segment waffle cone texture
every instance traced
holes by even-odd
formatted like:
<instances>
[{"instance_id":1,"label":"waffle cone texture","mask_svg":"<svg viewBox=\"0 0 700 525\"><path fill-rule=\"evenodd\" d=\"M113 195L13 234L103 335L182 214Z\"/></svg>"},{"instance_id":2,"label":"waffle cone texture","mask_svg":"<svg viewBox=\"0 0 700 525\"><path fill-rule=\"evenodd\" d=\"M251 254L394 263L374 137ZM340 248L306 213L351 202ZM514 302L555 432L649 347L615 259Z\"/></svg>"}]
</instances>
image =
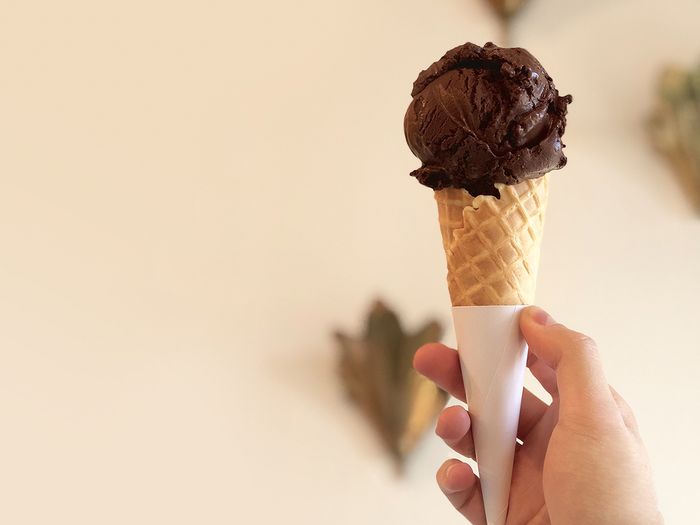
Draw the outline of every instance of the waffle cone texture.
<instances>
[{"instance_id":1,"label":"waffle cone texture","mask_svg":"<svg viewBox=\"0 0 700 525\"><path fill-rule=\"evenodd\" d=\"M533 303L548 192L547 175L515 185L496 184L502 197L484 196L472 197L466 190L449 188L435 192L442 238L447 261L449 292L453 306L513 305Z\"/></svg>"}]
</instances>

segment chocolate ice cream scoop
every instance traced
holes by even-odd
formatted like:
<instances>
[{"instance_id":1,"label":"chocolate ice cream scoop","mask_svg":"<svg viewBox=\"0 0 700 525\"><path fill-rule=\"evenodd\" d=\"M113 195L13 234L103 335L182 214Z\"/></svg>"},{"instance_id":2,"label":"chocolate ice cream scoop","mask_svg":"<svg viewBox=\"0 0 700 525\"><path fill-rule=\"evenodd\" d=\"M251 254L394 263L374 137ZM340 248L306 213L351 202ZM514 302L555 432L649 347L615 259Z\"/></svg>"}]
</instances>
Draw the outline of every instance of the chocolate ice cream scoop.
<instances>
[{"instance_id":1,"label":"chocolate ice cream scoop","mask_svg":"<svg viewBox=\"0 0 700 525\"><path fill-rule=\"evenodd\" d=\"M538 61L526 50L519 48L501 48L489 42L483 47L468 43L449 51L438 61L420 74L414 84L412 93L413 99L407 111L404 122L405 135L412 152L423 162L422 167L410 173L423 184L437 190L448 188L463 188L473 195L500 195L494 183L516 184L524 180L539 177L552 170L562 168L566 163L561 139L566 125L567 104L571 102L571 96L560 97L552 80Z\"/></svg>"}]
</instances>

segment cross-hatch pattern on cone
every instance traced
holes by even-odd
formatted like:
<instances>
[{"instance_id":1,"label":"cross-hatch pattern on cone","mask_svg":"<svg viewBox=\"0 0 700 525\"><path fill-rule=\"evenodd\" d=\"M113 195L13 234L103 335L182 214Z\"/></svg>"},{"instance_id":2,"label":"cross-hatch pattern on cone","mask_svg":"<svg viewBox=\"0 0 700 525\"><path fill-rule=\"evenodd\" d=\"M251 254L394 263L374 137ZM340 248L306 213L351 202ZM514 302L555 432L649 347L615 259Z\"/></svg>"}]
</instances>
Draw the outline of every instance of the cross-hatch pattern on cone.
<instances>
[{"instance_id":1,"label":"cross-hatch pattern on cone","mask_svg":"<svg viewBox=\"0 0 700 525\"><path fill-rule=\"evenodd\" d=\"M471 306L528 304L533 303L548 191L547 175L515 185L498 185L501 195L500 199L490 196L473 197L465 190L449 188L435 192L438 209L441 232L447 260L449 290L453 306Z\"/></svg>"}]
</instances>

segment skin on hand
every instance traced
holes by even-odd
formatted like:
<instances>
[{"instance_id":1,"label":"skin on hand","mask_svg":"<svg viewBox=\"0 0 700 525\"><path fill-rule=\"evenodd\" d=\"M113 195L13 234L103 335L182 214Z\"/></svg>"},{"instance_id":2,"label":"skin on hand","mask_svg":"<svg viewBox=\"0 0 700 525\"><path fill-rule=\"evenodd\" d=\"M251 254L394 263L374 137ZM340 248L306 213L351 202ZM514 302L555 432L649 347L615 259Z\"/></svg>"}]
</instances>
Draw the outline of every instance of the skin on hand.
<instances>
[{"instance_id":1,"label":"skin on hand","mask_svg":"<svg viewBox=\"0 0 700 525\"><path fill-rule=\"evenodd\" d=\"M631 409L606 381L596 345L590 338L555 322L547 313L537 307L527 307L520 316L520 328L529 346L528 368L553 399L549 406L527 390L523 390L518 437L524 444L517 446L514 461L507 525L571 524L584 525L630 525L663 524L663 519L659 511L648 458ZM437 473L438 484L449 500L468 520L477 525L486 525L479 479L468 465L456 459L445 461ZM414 368L460 400L466 401L457 351L433 342L420 348L414 358ZM439 418L435 432L454 450L467 458L475 458L469 413L458 405L445 408Z\"/></svg>"}]
</instances>

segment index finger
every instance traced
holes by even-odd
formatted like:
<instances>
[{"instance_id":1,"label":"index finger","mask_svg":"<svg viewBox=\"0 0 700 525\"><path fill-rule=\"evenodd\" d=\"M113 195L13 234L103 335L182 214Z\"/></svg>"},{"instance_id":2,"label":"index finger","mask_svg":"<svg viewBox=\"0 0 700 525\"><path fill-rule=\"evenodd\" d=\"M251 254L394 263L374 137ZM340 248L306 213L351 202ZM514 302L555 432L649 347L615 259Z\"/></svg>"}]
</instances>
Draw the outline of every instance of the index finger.
<instances>
[{"instance_id":1,"label":"index finger","mask_svg":"<svg viewBox=\"0 0 700 525\"><path fill-rule=\"evenodd\" d=\"M414 355L413 364L416 371L432 380L453 396L461 401L466 402L466 395L460 367L459 357L457 352L442 344L438 343L431 343L421 346Z\"/></svg>"}]
</instances>

